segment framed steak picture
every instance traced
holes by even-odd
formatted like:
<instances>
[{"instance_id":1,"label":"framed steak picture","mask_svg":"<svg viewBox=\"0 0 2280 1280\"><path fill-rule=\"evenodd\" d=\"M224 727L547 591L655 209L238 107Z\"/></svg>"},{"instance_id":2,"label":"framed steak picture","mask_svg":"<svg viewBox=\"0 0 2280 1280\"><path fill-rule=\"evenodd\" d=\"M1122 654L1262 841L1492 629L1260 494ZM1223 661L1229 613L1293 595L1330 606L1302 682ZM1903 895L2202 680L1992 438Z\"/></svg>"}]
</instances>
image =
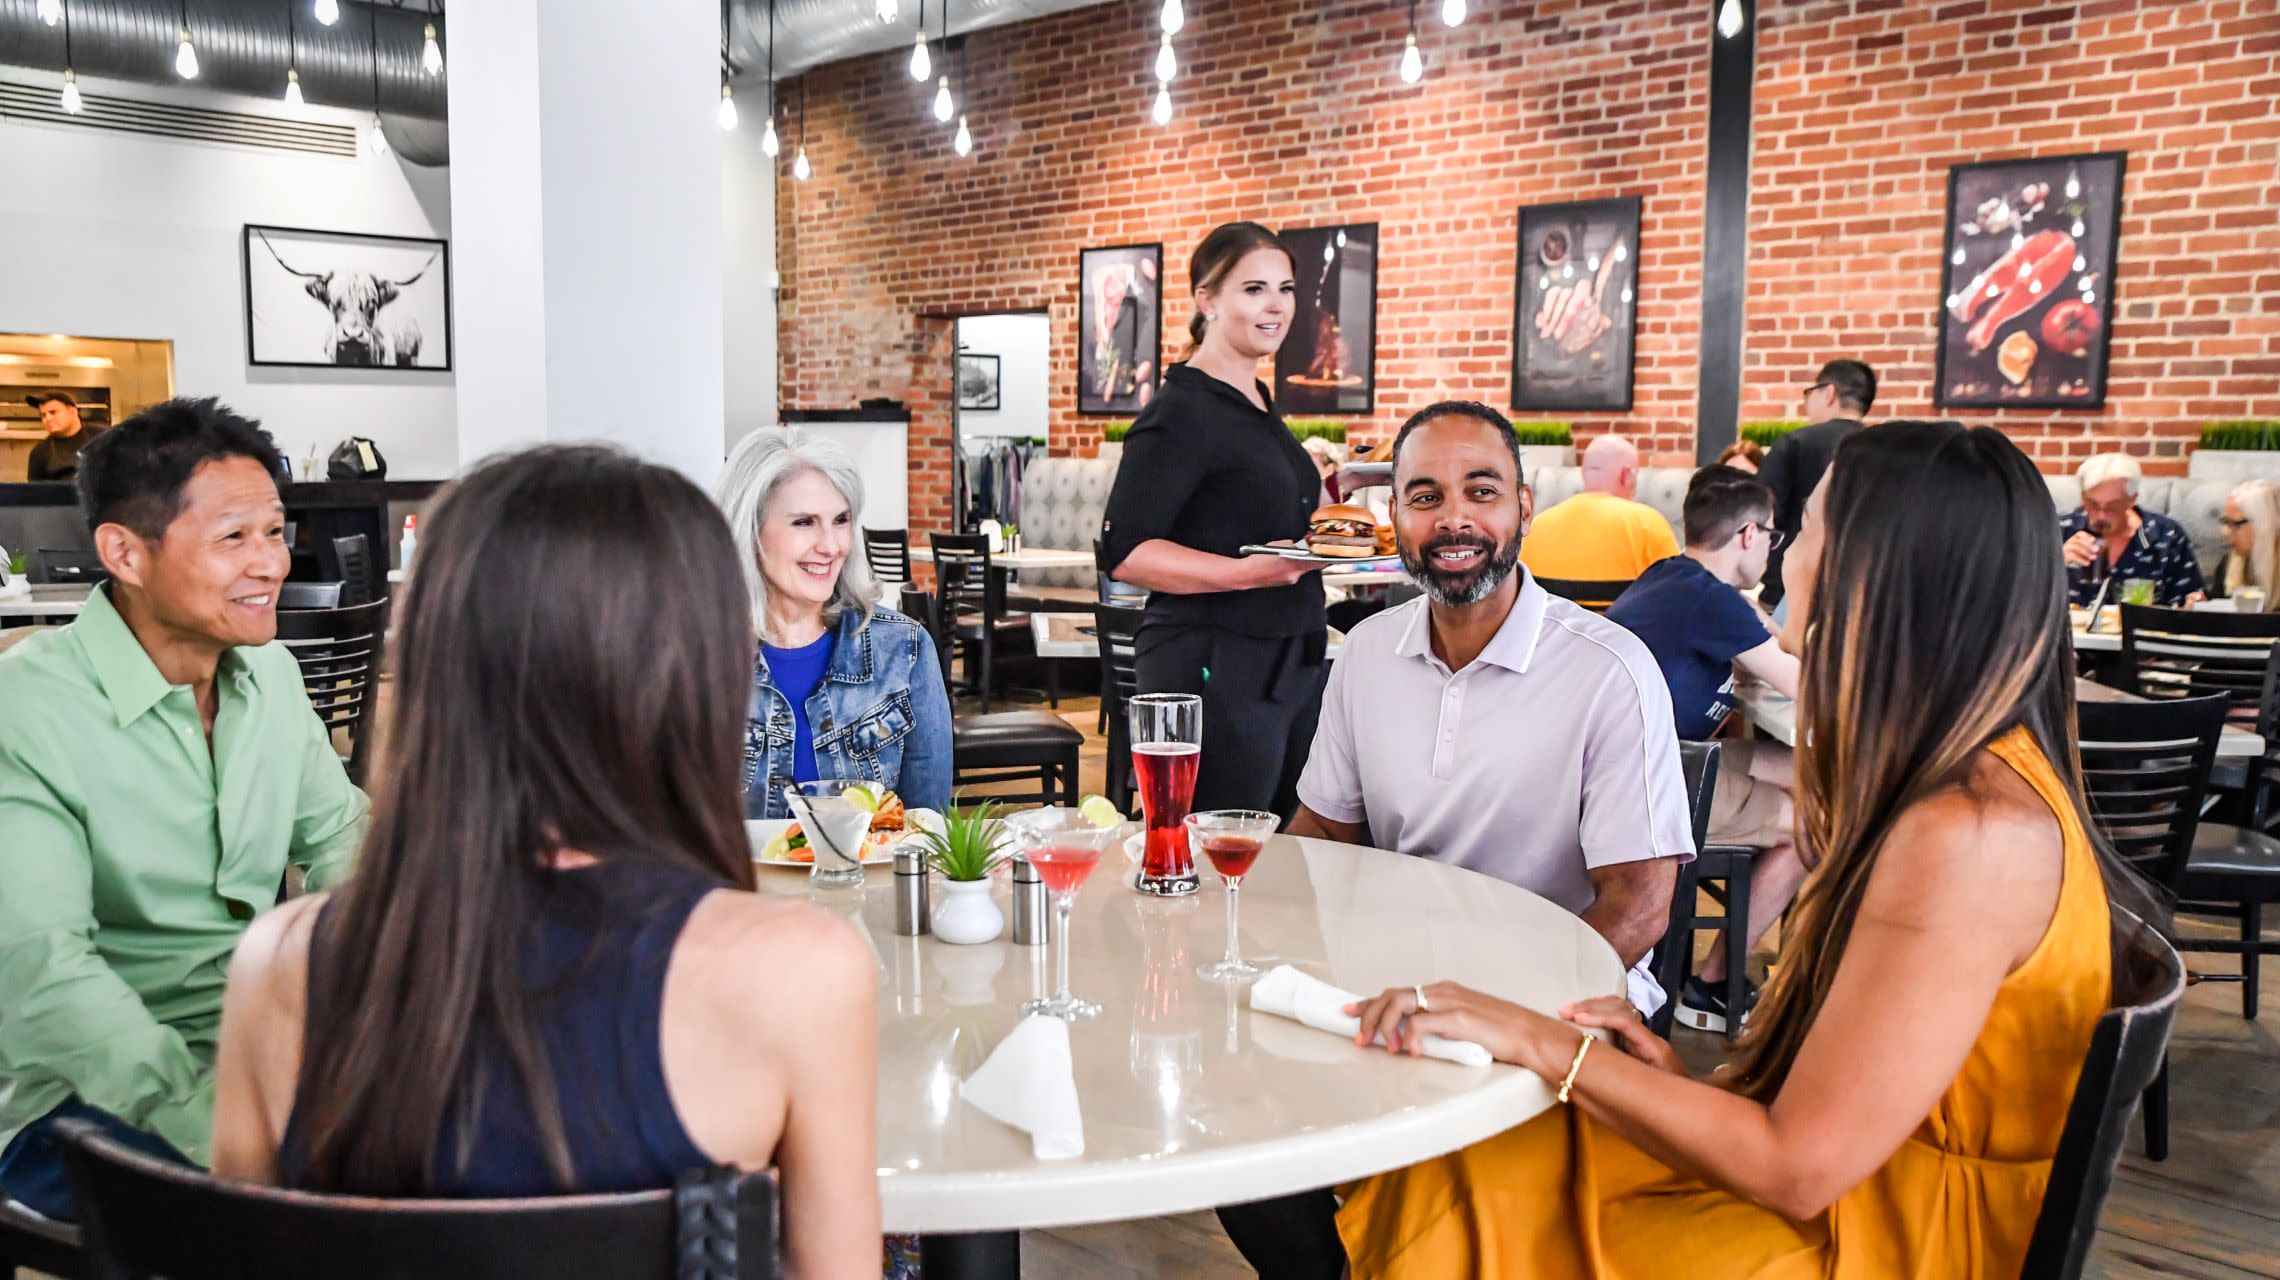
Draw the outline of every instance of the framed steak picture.
<instances>
[{"instance_id":1,"label":"framed steak picture","mask_svg":"<svg viewBox=\"0 0 2280 1280\"><path fill-rule=\"evenodd\" d=\"M1287 230L1277 233L1294 257L1297 292L1289 332L1276 355L1276 401L1283 412L1371 414L1374 410L1374 373L1378 227L1375 223Z\"/></svg>"},{"instance_id":2,"label":"framed steak picture","mask_svg":"<svg viewBox=\"0 0 2280 1280\"><path fill-rule=\"evenodd\" d=\"M1949 170L1934 401L1940 408L2095 408L2105 403L2124 152L1956 165Z\"/></svg>"},{"instance_id":3,"label":"framed steak picture","mask_svg":"<svg viewBox=\"0 0 2280 1280\"><path fill-rule=\"evenodd\" d=\"M1092 415L1131 415L1148 405L1159 379L1161 359L1162 250L1160 243L1081 250L1078 365L1078 413Z\"/></svg>"},{"instance_id":4,"label":"framed steak picture","mask_svg":"<svg viewBox=\"0 0 2280 1280\"><path fill-rule=\"evenodd\" d=\"M1565 410L1623 412L1632 408L1641 201L1636 196L1524 207L1519 210L1513 343L1512 406L1517 411Z\"/></svg>"}]
</instances>

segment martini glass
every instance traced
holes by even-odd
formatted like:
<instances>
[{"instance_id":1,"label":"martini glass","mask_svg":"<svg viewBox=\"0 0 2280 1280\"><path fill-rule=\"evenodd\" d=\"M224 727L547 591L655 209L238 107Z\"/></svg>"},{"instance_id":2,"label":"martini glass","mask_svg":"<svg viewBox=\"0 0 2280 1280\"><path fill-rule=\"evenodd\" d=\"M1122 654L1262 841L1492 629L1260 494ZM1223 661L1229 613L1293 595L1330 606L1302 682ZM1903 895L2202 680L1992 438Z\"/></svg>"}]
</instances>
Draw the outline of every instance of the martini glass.
<instances>
[{"instance_id":1,"label":"martini glass","mask_svg":"<svg viewBox=\"0 0 2280 1280\"><path fill-rule=\"evenodd\" d=\"M1199 974L1208 979L1240 983L1257 977L1264 971L1242 959L1239 946L1238 909L1240 885L1262 849L1281 823L1278 816L1270 812L1239 810L1215 810L1190 814L1185 821L1190 845L1202 852L1227 885L1227 939L1225 955L1219 962L1199 967Z\"/></svg>"},{"instance_id":2,"label":"martini glass","mask_svg":"<svg viewBox=\"0 0 2280 1280\"><path fill-rule=\"evenodd\" d=\"M1101 1012L1100 1004L1073 996L1069 982L1069 925L1075 898L1120 829L1096 827L1073 810L1058 810L1046 819L1015 826L1025 854L1049 890L1056 914L1053 929L1057 994L1047 999L1029 1001L1022 1006L1023 1013L1041 1013L1073 1022L1090 1018Z\"/></svg>"}]
</instances>

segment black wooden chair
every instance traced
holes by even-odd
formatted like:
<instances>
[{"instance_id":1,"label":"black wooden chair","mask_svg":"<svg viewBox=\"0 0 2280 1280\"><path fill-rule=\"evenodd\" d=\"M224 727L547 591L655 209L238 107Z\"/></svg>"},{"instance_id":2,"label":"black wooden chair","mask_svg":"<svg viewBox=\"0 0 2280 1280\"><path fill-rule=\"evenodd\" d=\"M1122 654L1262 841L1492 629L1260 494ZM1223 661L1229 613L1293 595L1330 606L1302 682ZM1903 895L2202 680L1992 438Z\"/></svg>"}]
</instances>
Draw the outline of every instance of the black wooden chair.
<instances>
[{"instance_id":1,"label":"black wooden chair","mask_svg":"<svg viewBox=\"0 0 2280 1280\"><path fill-rule=\"evenodd\" d=\"M952 716L953 787L990 786L1036 780L1036 792L991 792L985 799L1075 806L1079 797L1079 758L1084 735L1056 714L1038 709ZM922 624L934 638L947 685L950 662L940 604L933 594L905 585L899 597L900 610Z\"/></svg>"},{"instance_id":2,"label":"black wooden chair","mask_svg":"<svg viewBox=\"0 0 2280 1280\"><path fill-rule=\"evenodd\" d=\"M876 530L866 528L861 531L865 557L875 579L885 588L898 588L913 582L908 529Z\"/></svg>"},{"instance_id":3,"label":"black wooden chair","mask_svg":"<svg viewBox=\"0 0 2280 1280\"><path fill-rule=\"evenodd\" d=\"M279 611L329 610L342 607L346 583L339 581L326 582L285 582L280 588L276 606Z\"/></svg>"},{"instance_id":4,"label":"black wooden chair","mask_svg":"<svg viewBox=\"0 0 2280 1280\"><path fill-rule=\"evenodd\" d=\"M78 1226L52 1221L0 1193L0 1280L16 1280L19 1269L26 1269L62 1280L79 1280L89 1274L82 1246L82 1236Z\"/></svg>"},{"instance_id":5,"label":"black wooden chair","mask_svg":"<svg viewBox=\"0 0 2280 1280\"><path fill-rule=\"evenodd\" d=\"M1551 594L1572 601L1595 613L1603 613L1631 584L1631 580L1609 581L1567 580L1540 577L1536 580Z\"/></svg>"},{"instance_id":6,"label":"black wooden chair","mask_svg":"<svg viewBox=\"0 0 2280 1280\"><path fill-rule=\"evenodd\" d=\"M2214 695L2206 698L2122 703L2081 703L2077 709L2087 806L2113 851L2147 878L2174 894L2185 880L2195 843L2210 769L2226 717L2227 700ZM2166 1063L2145 1092L2145 1133L2148 1158L2159 1161L2168 1155Z\"/></svg>"},{"instance_id":7,"label":"black wooden chair","mask_svg":"<svg viewBox=\"0 0 2280 1280\"><path fill-rule=\"evenodd\" d=\"M1137 693L1136 642L1143 615L1141 608L1104 603L1095 607L1095 633L1100 665L1100 696L1107 739L1106 796L1121 812L1133 812L1135 784L1133 776L1130 725L1124 706Z\"/></svg>"},{"instance_id":8,"label":"black wooden chair","mask_svg":"<svg viewBox=\"0 0 2280 1280\"><path fill-rule=\"evenodd\" d=\"M2083 1273L2126 1136L2131 1104L2141 1096L2147 1099L2147 1125L2151 1126L2153 1090L2166 1075L2166 1047L2186 982L2180 957L2155 931L2118 907L2114 913L2118 938L2110 1008L2097 1022L2053 1161L2050 1178L2021 1272L2022 1280L2077 1280Z\"/></svg>"},{"instance_id":9,"label":"black wooden chair","mask_svg":"<svg viewBox=\"0 0 2280 1280\"><path fill-rule=\"evenodd\" d=\"M37 550L35 559L42 579L48 584L71 584L94 585L109 580L109 572L93 549L60 549L42 548Z\"/></svg>"},{"instance_id":10,"label":"black wooden chair","mask_svg":"<svg viewBox=\"0 0 2280 1280\"><path fill-rule=\"evenodd\" d=\"M110 1280L303 1280L371 1280L415 1276L430 1280L569 1275L674 1280L770 1280L779 1274L777 1196L773 1172L742 1174L726 1169L691 1170L671 1190L500 1200L387 1199L312 1194L225 1180L132 1151L84 1123L67 1121L58 1126L74 1197L81 1212L91 1274Z\"/></svg>"},{"instance_id":11,"label":"black wooden chair","mask_svg":"<svg viewBox=\"0 0 2280 1280\"><path fill-rule=\"evenodd\" d=\"M345 606L366 604L387 594L373 576L369 537L363 533L331 539L342 582L339 604Z\"/></svg>"},{"instance_id":12,"label":"black wooden chair","mask_svg":"<svg viewBox=\"0 0 2280 1280\"><path fill-rule=\"evenodd\" d=\"M968 684L977 692L982 713L989 711L999 644L1030 632L1029 614L1006 610L1003 583L994 572L986 534L938 534L931 535L939 605L944 634L965 657Z\"/></svg>"},{"instance_id":13,"label":"black wooden chair","mask_svg":"<svg viewBox=\"0 0 2280 1280\"><path fill-rule=\"evenodd\" d=\"M1649 1021L1656 1035L1669 1037L1681 989L1691 967L1696 921L1697 894L1701 886L1695 869L1705 845L1707 828L1714 803L1721 747L1717 742L1679 742L1683 778L1689 800L1690 823L1697 859L1679 866L1665 933L1655 952L1651 967L1667 998L1663 1006Z\"/></svg>"},{"instance_id":14,"label":"black wooden chair","mask_svg":"<svg viewBox=\"0 0 2280 1280\"><path fill-rule=\"evenodd\" d=\"M2122 605L2121 650L2117 657L2117 682L2127 690L2149 698L2225 696L2233 724L2254 729L2266 738L2266 764L2280 755L2275 735L2280 729L2269 672L2280 645L2280 614L2241 614ZM2211 775L2219 800L2215 810L2228 819L2263 828L2269 804L2269 770L2220 761Z\"/></svg>"},{"instance_id":15,"label":"black wooden chair","mask_svg":"<svg viewBox=\"0 0 2280 1280\"><path fill-rule=\"evenodd\" d=\"M299 662L310 703L329 732L345 732L351 747L344 761L351 780L362 784L367 760L368 719L384 647L389 602L385 599L354 607L284 610L278 613L278 636Z\"/></svg>"}]
</instances>

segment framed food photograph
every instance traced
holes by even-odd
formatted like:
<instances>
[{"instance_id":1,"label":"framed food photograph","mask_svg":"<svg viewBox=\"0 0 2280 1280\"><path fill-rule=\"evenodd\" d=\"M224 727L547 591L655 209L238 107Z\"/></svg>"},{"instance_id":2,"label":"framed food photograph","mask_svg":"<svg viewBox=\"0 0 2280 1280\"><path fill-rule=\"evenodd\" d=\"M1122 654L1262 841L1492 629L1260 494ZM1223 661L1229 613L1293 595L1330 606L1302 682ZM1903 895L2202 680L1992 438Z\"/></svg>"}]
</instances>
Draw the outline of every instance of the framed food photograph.
<instances>
[{"instance_id":1,"label":"framed food photograph","mask_svg":"<svg viewBox=\"0 0 2280 1280\"><path fill-rule=\"evenodd\" d=\"M1078 413L1115 416L1135 414L1149 403L1160 378L1162 330L1162 248L1160 243L1081 250L1078 367Z\"/></svg>"},{"instance_id":2,"label":"framed food photograph","mask_svg":"<svg viewBox=\"0 0 2280 1280\"><path fill-rule=\"evenodd\" d=\"M1627 412L1632 406L1641 201L1637 196L1521 207L1518 216L1511 402L1517 412L1545 410Z\"/></svg>"},{"instance_id":3,"label":"framed food photograph","mask_svg":"<svg viewBox=\"0 0 2280 1280\"><path fill-rule=\"evenodd\" d=\"M1377 286L1378 224L1367 223L1279 231L1278 235L1293 256L1296 278L1296 300L1289 331L1277 353L1275 391L1278 408L1287 413L1371 414L1374 410L1375 315Z\"/></svg>"},{"instance_id":4,"label":"framed food photograph","mask_svg":"<svg viewBox=\"0 0 2280 1280\"><path fill-rule=\"evenodd\" d=\"M347 233L248 224L243 229L247 351L250 365L299 367L366 367L429 371L451 370L449 247L444 240Z\"/></svg>"},{"instance_id":5,"label":"framed food photograph","mask_svg":"<svg viewBox=\"0 0 2280 1280\"><path fill-rule=\"evenodd\" d=\"M993 354L959 353L957 367L958 409L977 411L995 411L1001 408L1001 357Z\"/></svg>"},{"instance_id":6,"label":"framed food photograph","mask_svg":"<svg viewBox=\"0 0 2280 1280\"><path fill-rule=\"evenodd\" d=\"M1935 379L1935 404L1943 408L2096 408L2105 403L2121 193L2126 152L2103 153L1956 165L1949 169Z\"/></svg>"}]
</instances>

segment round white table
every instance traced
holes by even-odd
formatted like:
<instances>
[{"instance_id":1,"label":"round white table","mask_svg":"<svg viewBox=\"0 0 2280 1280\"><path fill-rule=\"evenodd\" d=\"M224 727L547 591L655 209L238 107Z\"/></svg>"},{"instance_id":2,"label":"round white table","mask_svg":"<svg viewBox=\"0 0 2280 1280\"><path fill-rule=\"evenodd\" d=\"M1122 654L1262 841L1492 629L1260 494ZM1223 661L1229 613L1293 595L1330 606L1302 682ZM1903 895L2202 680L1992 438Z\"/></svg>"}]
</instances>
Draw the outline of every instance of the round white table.
<instances>
[{"instance_id":1,"label":"round white table","mask_svg":"<svg viewBox=\"0 0 2280 1280\"><path fill-rule=\"evenodd\" d=\"M1512 1127L1553 1105L1551 1091L1536 1075L1503 1064L1480 1068L1394 1056L1248 1007L1248 989L1197 975L1225 946L1223 887L1206 871L1206 889L1190 899L1150 899L1127 889L1132 865L1111 854L1079 897L1072 928L1071 988L1104 1006L1100 1017L1072 1025L1072 1049L1084 1129L1084 1155L1060 1162L1035 1159L1029 1137L962 1101L957 1088L1020 1019L1020 1002L1048 991L1051 948L998 943L962 947L891 932L892 873L875 867L862 891L814 891L812 900L860 920L879 957L878 1159L885 1229L898 1233L995 1233L1167 1215L1331 1185L1444 1154ZM1549 1013L1570 1000L1625 991L1624 968L1607 942L1572 914L1529 892L1476 873L1404 855L1320 841L1275 837L1246 881L1240 914L1244 955L1264 967L1286 962L1356 993L1448 978ZM966 1237L1001 1275L1018 1236ZM804 873L761 867L762 890L807 892Z\"/></svg>"},{"instance_id":2,"label":"round white table","mask_svg":"<svg viewBox=\"0 0 2280 1280\"><path fill-rule=\"evenodd\" d=\"M66 620L78 616L83 610L92 591L90 586L73 584L33 585L28 596L0 599L0 619L43 620Z\"/></svg>"}]
</instances>

